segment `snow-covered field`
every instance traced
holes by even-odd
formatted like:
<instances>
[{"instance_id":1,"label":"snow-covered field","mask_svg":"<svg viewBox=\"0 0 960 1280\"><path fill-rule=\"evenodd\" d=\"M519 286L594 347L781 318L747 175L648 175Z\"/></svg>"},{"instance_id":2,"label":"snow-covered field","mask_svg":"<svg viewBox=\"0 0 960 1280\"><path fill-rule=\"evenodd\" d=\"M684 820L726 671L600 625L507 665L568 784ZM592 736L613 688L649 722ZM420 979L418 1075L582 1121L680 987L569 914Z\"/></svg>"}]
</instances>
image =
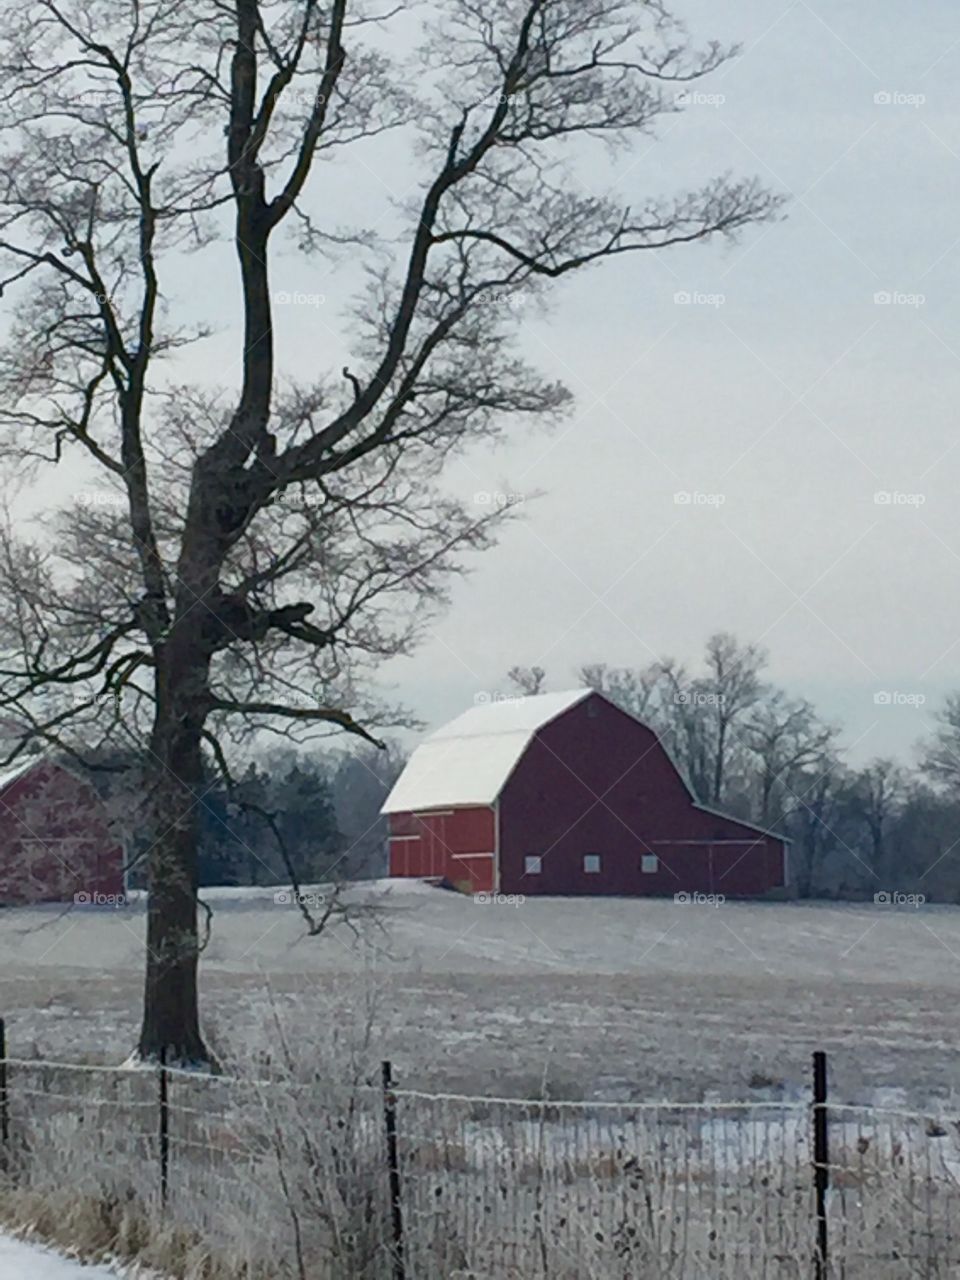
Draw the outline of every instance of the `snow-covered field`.
<instances>
[{"instance_id":1,"label":"snow-covered field","mask_svg":"<svg viewBox=\"0 0 960 1280\"><path fill-rule=\"evenodd\" d=\"M806 1083L813 1048L829 1051L836 1101L951 1102L960 1025L960 908L776 903L675 904L672 900L531 898L519 905L484 903L412 882L380 882L356 892L357 899L382 905L379 922L361 921L359 939L342 924L323 938L307 938L296 906L274 900L274 889L208 891L215 918L203 976L204 1010L218 1044L238 1043L272 998L280 1006L293 1034L303 1024L314 1038L327 1025L348 1037L363 1020L368 992L378 990L377 1050L393 1059L402 1083L474 1092L538 1092L545 1073L558 1096L641 1100L791 1096ZM143 911L138 901L123 908L27 909L0 912L0 1014L7 1019L11 1054L122 1061L135 1035L141 986Z\"/></svg>"}]
</instances>

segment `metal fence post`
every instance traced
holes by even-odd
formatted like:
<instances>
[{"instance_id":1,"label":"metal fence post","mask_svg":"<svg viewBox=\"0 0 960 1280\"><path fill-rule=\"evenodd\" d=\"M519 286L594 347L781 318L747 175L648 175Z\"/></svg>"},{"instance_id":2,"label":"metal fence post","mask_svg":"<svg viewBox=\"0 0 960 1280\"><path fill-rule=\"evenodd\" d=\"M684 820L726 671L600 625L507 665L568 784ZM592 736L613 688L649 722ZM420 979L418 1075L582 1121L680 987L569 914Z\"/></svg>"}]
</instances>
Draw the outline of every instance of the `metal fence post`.
<instances>
[{"instance_id":1,"label":"metal fence post","mask_svg":"<svg viewBox=\"0 0 960 1280\"><path fill-rule=\"evenodd\" d=\"M392 1068L390 1061L383 1061L382 1066L383 1093L393 1240L393 1280L406 1280L399 1160L398 1153L396 1096L393 1091Z\"/></svg>"},{"instance_id":2,"label":"metal fence post","mask_svg":"<svg viewBox=\"0 0 960 1280\"><path fill-rule=\"evenodd\" d=\"M815 1260L815 1280L827 1280L829 1259L826 1197L829 1184L828 1088L827 1081L827 1060L825 1051L816 1051L813 1055L813 1114L814 1176L817 1228L817 1242Z\"/></svg>"},{"instance_id":3,"label":"metal fence post","mask_svg":"<svg viewBox=\"0 0 960 1280\"><path fill-rule=\"evenodd\" d=\"M1 1158L5 1158L9 1141L9 1109L7 1063L7 1052L5 1020L0 1017L0 1142L2 1146Z\"/></svg>"},{"instance_id":4,"label":"metal fence post","mask_svg":"<svg viewBox=\"0 0 960 1280\"><path fill-rule=\"evenodd\" d=\"M169 1179L169 1129L168 1074L166 1066L166 1050L162 1049L160 1055L159 1084L159 1140L160 1162L160 1184L161 1206L165 1209L167 1204Z\"/></svg>"}]
</instances>

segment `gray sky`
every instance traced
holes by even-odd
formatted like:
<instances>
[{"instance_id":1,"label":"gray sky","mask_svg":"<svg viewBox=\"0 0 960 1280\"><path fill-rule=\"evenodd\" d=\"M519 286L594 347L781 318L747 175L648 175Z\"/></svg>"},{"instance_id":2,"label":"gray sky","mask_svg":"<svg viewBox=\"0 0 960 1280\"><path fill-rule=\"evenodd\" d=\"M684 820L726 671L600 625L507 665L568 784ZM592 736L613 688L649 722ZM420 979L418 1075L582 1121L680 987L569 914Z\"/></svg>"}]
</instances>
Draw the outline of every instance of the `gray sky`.
<instances>
[{"instance_id":1,"label":"gray sky","mask_svg":"<svg viewBox=\"0 0 960 1280\"><path fill-rule=\"evenodd\" d=\"M696 36L743 42L743 55L697 88L721 101L699 103L665 122L658 139L583 181L612 181L628 201L692 183L719 171L753 174L792 196L785 222L748 231L740 241L622 259L561 287L550 319L524 318L524 343L543 368L564 378L579 397L573 419L551 435L517 438L495 453L476 454L455 478L465 492L546 491L455 591L453 606L416 658L395 664L391 673L407 700L432 723L458 713L481 691L504 690L511 663L544 665L553 688L567 687L582 660L641 665L664 653L695 660L709 632L723 628L770 648L770 677L845 724L853 761L892 751L908 756L944 692L960 686L958 486L960 454L954 417L960 382L956 295L960 245L956 214L960 168L960 112L955 89L960 33L949 7L924 0L905 15L901 5L740 0L735 6L678 0ZM878 691L925 696L926 704L876 705ZM722 305L675 302L677 293L723 297Z\"/></svg>"},{"instance_id":2,"label":"gray sky","mask_svg":"<svg viewBox=\"0 0 960 1280\"><path fill-rule=\"evenodd\" d=\"M521 427L500 449L474 453L450 475L461 494L543 493L454 591L453 603L418 654L384 670L396 693L429 724L457 715L481 694L506 690L505 671L514 663L546 666L551 688L569 687L583 661L642 666L663 654L695 661L709 632L724 628L770 649L769 676L846 726L852 761L887 752L908 756L946 690L960 687L958 476L960 455L954 418L960 390L957 278L960 267L960 110L956 93L960 29L949 5L921 0L909 12L894 3L675 0L698 40L741 41L743 56L693 88L702 98L662 123L659 136L608 163L602 152L578 173L586 190L614 189L627 203L701 184L723 171L760 178L791 198L785 221L746 231L741 240L622 258L559 286L550 315L523 310L521 341L545 372L563 378L577 395L576 413L552 435ZM338 368L349 356L348 307L358 278L349 261L335 269L301 258L290 240L271 271L274 289L315 291L321 304L276 309L281 376ZM239 371L238 290L232 247L226 242L169 274L172 308L219 325L216 336L185 354L175 377L204 376L231 388ZM392 137L350 151L348 179L332 182L321 165L312 197L338 221L396 226L395 198L412 193L425 172ZM925 704L876 705L880 691L926 698ZM50 500L48 477L35 500Z\"/></svg>"}]
</instances>

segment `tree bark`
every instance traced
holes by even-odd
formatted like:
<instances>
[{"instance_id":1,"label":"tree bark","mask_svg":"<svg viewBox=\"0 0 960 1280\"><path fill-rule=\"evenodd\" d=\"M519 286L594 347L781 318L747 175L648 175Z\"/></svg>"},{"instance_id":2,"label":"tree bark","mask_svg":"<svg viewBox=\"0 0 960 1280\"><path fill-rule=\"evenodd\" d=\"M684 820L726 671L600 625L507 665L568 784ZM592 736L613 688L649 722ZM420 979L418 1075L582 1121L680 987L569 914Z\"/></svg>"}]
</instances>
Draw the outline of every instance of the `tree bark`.
<instances>
[{"instance_id":1,"label":"tree bark","mask_svg":"<svg viewBox=\"0 0 960 1280\"><path fill-rule=\"evenodd\" d=\"M150 815L153 844L148 860L148 910L144 1012L138 1051L142 1059L156 1061L164 1054L166 1062L182 1065L216 1067L200 1031L198 987L199 942L197 912L198 863L197 856L197 802L202 793L203 777L201 747L209 662L192 635L182 634L179 643L171 642L162 649L157 672L157 707L151 743Z\"/></svg>"}]
</instances>

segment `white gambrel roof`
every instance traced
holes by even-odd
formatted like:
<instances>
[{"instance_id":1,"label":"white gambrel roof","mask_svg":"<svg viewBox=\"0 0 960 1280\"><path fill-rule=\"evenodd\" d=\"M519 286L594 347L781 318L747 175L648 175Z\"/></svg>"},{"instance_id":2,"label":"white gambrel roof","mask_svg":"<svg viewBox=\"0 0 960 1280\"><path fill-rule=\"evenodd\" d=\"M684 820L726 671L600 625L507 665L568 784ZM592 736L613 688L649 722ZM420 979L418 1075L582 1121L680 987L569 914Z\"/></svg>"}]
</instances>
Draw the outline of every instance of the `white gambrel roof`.
<instances>
[{"instance_id":1,"label":"white gambrel roof","mask_svg":"<svg viewBox=\"0 0 960 1280\"><path fill-rule=\"evenodd\" d=\"M584 689L491 701L474 707L435 731L415 750L382 807L382 813L408 812L466 805L488 805L494 803L536 732L555 718L590 695L591 689Z\"/></svg>"}]
</instances>

